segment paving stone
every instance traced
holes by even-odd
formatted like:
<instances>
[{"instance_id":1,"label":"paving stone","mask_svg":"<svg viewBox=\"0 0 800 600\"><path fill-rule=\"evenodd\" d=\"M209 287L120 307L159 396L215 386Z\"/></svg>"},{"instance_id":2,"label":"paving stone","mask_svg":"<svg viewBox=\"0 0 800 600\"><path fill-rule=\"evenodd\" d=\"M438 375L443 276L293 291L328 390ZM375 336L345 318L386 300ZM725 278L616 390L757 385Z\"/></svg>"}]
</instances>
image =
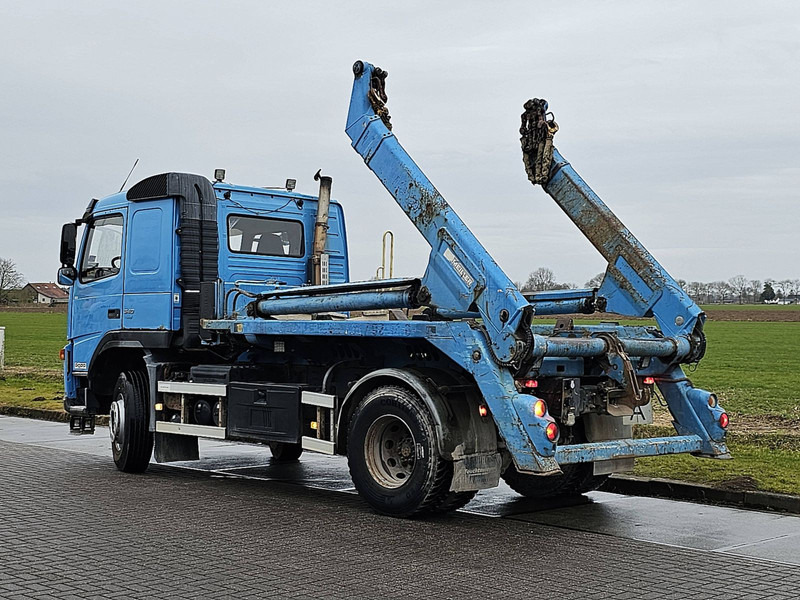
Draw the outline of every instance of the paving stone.
<instances>
[{"instance_id":1,"label":"paving stone","mask_svg":"<svg viewBox=\"0 0 800 600\"><path fill-rule=\"evenodd\" d=\"M213 477L208 473L152 465L145 475L120 474L106 458L16 443L0 443L0 598L262 598L266 597L297 598L574 598L578 599L653 598L772 598L777 590L787 597L800 596L800 568L742 557L669 547L628 539L525 522L457 514L431 520L398 520L374 514L357 496L269 481Z\"/></svg>"}]
</instances>

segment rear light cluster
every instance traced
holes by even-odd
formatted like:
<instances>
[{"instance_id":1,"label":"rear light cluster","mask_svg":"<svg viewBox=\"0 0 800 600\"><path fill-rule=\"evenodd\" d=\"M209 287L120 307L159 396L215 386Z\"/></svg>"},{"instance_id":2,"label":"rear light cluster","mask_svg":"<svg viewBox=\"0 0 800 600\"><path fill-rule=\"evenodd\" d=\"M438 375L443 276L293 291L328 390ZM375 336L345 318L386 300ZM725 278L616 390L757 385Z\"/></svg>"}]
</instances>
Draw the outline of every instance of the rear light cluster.
<instances>
[{"instance_id":1,"label":"rear light cluster","mask_svg":"<svg viewBox=\"0 0 800 600\"><path fill-rule=\"evenodd\" d=\"M543 400L539 399L533 404L533 409L535 416L542 418L547 412L547 408L546 404Z\"/></svg>"},{"instance_id":2,"label":"rear light cluster","mask_svg":"<svg viewBox=\"0 0 800 600\"><path fill-rule=\"evenodd\" d=\"M643 381L644 385L654 385L655 381L654 377L650 376L646 376L648 377L644 377Z\"/></svg>"},{"instance_id":3,"label":"rear light cluster","mask_svg":"<svg viewBox=\"0 0 800 600\"><path fill-rule=\"evenodd\" d=\"M728 413L724 412L720 414L719 421L720 426L724 429L728 427L729 423L729 418Z\"/></svg>"},{"instance_id":4,"label":"rear light cluster","mask_svg":"<svg viewBox=\"0 0 800 600\"><path fill-rule=\"evenodd\" d=\"M550 422L546 427L545 432L547 437L549 441L554 442L558 439L559 435L559 430L558 425L554 422Z\"/></svg>"},{"instance_id":5,"label":"rear light cluster","mask_svg":"<svg viewBox=\"0 0 800 600\"><path fill-rule=\"evenodd\" d=\"M535 379L521 379L517 380L517 384L521 387L525 389L533 389L538 388L538 381Z\"/></svg>"}]
</instances>

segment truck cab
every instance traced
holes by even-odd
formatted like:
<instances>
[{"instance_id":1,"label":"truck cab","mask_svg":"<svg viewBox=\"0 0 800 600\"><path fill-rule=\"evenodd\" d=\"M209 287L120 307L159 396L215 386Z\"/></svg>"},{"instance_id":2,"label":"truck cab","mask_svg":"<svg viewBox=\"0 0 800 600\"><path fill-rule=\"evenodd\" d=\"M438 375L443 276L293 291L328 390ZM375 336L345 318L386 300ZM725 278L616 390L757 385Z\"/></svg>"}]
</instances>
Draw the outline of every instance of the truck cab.
<instances>
[{"instance_id":1,"label":"truck cab","mask_svg":"<svg viewBox=\"0 0 800 600\"><path fill-rule=\"evenodd\" d=\"M60 269L59 280L70 287L68 330L64 366L67 404L85 401L107 411L112 376L103 377L101 372L132 348L184 348L191 343L191 331L198 335L201 304L207 311L202 317L212 318L238 314L249 301L246 293L312 284L313 239L318 197L291 191L238 186L219 181L213 183L197 175L174 173L153 176L132 187L130 191L92 201L81 219L65 228L64 248L76 243L70 240L75 225L83 225L82 239L75 249L75 265ZM330 201L326 247L328 283L349 282L347 243L343 208L337 200ZM202 184L214 196L213 211L194 220L187 218L188 203L183 196L153 198L147 194L150 185L166 178ZM187 226L207 233L196 240L183 234Z\"/></svg>"}]
</instances>

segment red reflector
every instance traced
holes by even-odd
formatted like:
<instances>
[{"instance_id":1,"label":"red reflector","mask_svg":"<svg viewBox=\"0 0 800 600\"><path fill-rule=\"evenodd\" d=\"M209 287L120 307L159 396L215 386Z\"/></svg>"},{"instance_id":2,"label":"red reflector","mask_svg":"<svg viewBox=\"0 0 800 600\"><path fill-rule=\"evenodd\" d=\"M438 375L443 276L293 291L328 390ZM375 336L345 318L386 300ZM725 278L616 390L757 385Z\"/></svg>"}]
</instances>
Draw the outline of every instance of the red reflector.
<instances>
[{"instance_id":1,"label":"red reflector","mask_svg":"<svg viewBox=\"0 0 800 600\"><path fill-rule=\"evenodd\" d=\"M519 380L518 382L523 388L532 389L537 388L538 386L538 381L535 379L525 379L523 380Z\"/></svg>"},{"instance_id":2,"label":"red reflector","mask_svg":"<svg viewBox=\"0 0 800 600\"><path fill-rule=\"evenodd\" d=\"M553 421L546 426L546 435L549 441L554 441L558 438L559 434L559 430L557 425Z\"/></svg>"},{"instance_id":3,"label":"red reflector","mask_svg":"<svg viewBox=\"0 0 800 600\"><path fill-rule=\"evenodd\" d=\"M654 377L650 376L648 376L644 378L643 383L646 385L653 385L655 382Z\"/></svg>"},{"instance_id":4,"label":"red reflector","mask_svg":"<svg viewBox=\"0 0 800 600\"><path fill-rule=\"evenodd\" d=\"M59 357L61 361L65 360L65 351L62 347L59 352Z\"/></svg>"},{"instance_id":5,"label":"red reflector","mask_svg":"<svg viewBox=\"0 0 800 600\"><path fill-rule=\"evenodd\" d=\"M482 417L486 417L488 414L488 408L486 405L482 404L478 406L479 415Z\"/></svg>"},{"instance_id":6,"label":"red reflector","mask_svg":"<svg viewBox=\"0 0 800 600\"><path fill-rule=\"evenodd\" d=\"M725 414L724 412L720 415L719 420L719 422L720 426L724 429L725 427L726 429L729 424L729 417L726 412Z\"/></svg>"},{"instance_id":7,"label":"red reflector","mask_svg":"<svg viewBox=\"0 0 800 600\"><path fill-rule=\"evenodd\" d=\"M547 407L545 402L540 399L535 402L533 408L535 416L539 417L543 417L547 411Z\"/></svg>"}]
</instances>

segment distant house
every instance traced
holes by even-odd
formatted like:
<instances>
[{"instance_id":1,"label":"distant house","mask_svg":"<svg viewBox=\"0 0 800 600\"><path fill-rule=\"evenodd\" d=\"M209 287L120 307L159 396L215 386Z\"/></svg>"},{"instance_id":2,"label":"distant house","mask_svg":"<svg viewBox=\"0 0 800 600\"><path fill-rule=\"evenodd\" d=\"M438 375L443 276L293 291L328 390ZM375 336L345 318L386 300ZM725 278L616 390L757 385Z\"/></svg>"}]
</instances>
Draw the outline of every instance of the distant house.
<instances>
[{"instance_id":1,"label":"distant house","mask_svg":"<svg viewBox=\"0 0 800 600\"><path fill-rule=\"evenodd\" d=\"M69 297L68 292L54 283L29 283L20 291L19 298L21 302L52 305L53 304L67 303Z\"/></svg>"}]
</instances>

